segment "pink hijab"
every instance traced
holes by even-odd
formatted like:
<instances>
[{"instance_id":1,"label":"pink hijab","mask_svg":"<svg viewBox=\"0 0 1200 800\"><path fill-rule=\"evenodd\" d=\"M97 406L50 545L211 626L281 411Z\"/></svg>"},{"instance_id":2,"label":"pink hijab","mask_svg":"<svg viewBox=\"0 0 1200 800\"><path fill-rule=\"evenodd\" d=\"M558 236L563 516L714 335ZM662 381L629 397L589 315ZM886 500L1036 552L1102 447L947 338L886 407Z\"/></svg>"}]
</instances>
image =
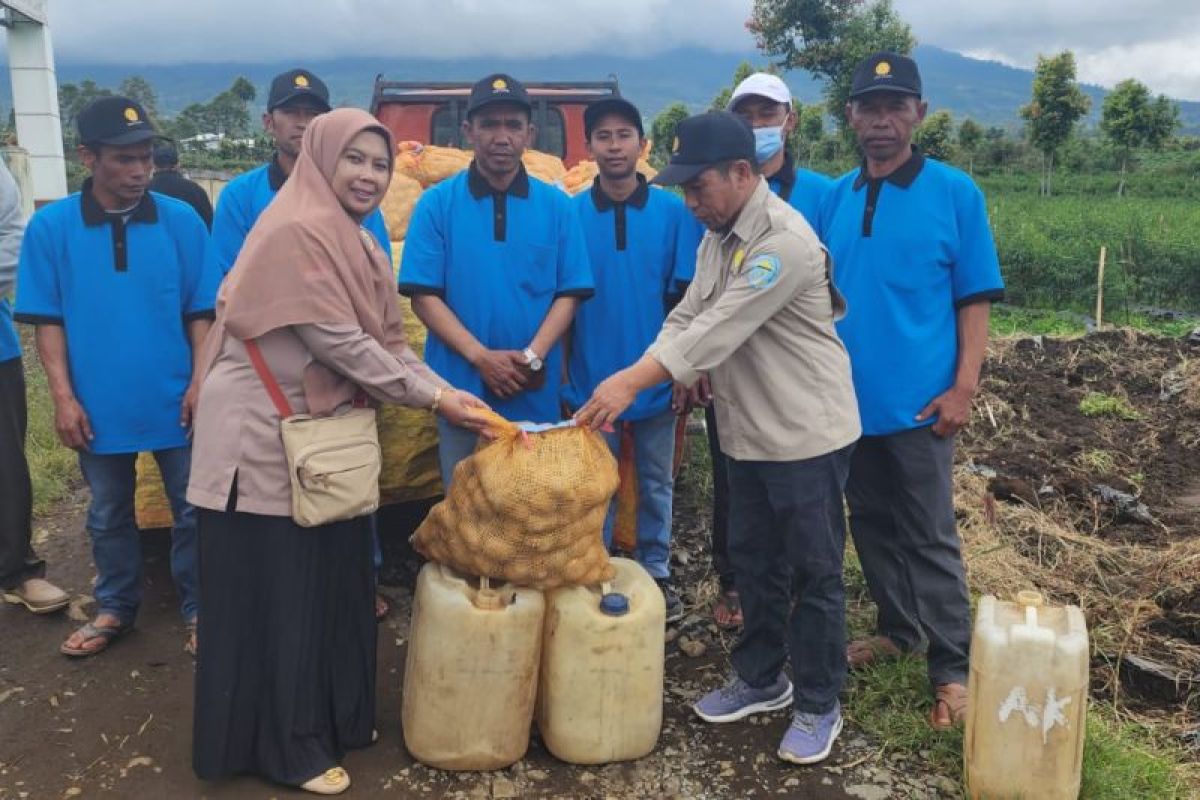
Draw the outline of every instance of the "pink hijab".
<instances>
[{"instance_id":1,"label":"pink hijab","mask_svg":"<svg viewBox=\"0 0 1200 800\"><path fill-rule=\"evenodd\" d=\"M216 324L209 337L206 372L215 359L226 333L240 340L253 339L280 327L310 323L355 324L397 357L408 352L391 266L383 249L342 206L330 185L341 153L359 133L370 130L385 138L390 159L395 150L390 132L365 110L342 108L320 115L307 127L293 173L253 227L218 297ZM325 414L352 398L357 388L335 373L315 363L306 370L304 385L310 414Z\"/></svg>"}]
</instances>

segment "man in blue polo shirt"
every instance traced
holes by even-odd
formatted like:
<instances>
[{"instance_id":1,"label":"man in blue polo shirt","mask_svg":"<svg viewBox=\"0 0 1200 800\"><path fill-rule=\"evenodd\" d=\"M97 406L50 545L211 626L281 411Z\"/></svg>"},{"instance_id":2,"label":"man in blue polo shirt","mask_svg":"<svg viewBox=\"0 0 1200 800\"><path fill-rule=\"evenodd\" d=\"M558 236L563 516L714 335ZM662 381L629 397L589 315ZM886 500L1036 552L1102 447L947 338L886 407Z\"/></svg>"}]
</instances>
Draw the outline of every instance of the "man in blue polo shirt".
<instances>
[{"instance_id":1,"label":"man in blue polo shirt","mask_svg":"<svg viewBox=\"0 0 1200 800\"><path fill-rule=\"evenodd\" d=\"M789 88L780 77L760 71L749 76L735 87L726 109L747 121L754 131L757 161L771 191L801 213L809 224L816 230L820 205L833 182L830 178L810 170L796 168L787 144L798 123ZM720 436L711 400L711 391L706 378L699 383L693 393L695 401L706 407L706 427L710 447L713 483L713 515L711 549L714 570L718 577L720 592L713 609L715 622L722 627L736 627L742 625L742 612L728 553L728 466L720 445Z\"/></svg>"},{"instance_id":2,"label":"man in blue polo shirt","mask_svg":"<svg viewBox=\"0 0 1200 800\"><path fill-rule=\"evenodd\" d=\"M27 408L21 351L13 319L9 296L14 285L24 226L22 203L17 185L6 165L0 160L0 588L6 601L23 605L34 613L49 613L65 607L70 600L67 594L44 579L45 563L32 549L32 491L30 474L25 454Z\"/></svg>"},{"instance_id":3,"label":"man in blue polo shirt","mask_svg":"<svg viewBox=\"0 0 1200 800\"><path fill-rule=\"evenodd\" d=\"M286 181L298 158L304 132L313 118L330 110L329 93L325 83L308 70L296 69L277 75L271 83L266 112L263 116L264 129L274 142L276 151L269 163L238 176L225 187L219 196L212 224L212 246L210 255L224 276L232 269L246 237L260 215ZM382 213L377 209L363 221L364 227L374 234L390 259L391 255L390 239Z\"/></svg>"},{"instance_id":4,"label":"man in blue polo shirt","mask_svg":"<svg viewBox=\"0 0 1200 800\"><path fill-rule=\"evenodd\" d=\"M583 229L596 287L596 296L578 310L573 324L568 365L569 381L564 387L564 397L571 410L581 408L601 382L637 359L654 341L669 312L694 276L696 251L704 231L677 196L648 184L635 167L645 139L641 113L627 100L612 98L590 105L583 114L588 151L600 170L590 191L577 196L573 202ZM672 407L672 387L669 381L640 393L632 406L619 416L619 431L605 435L616 457L620 455L622 428L632 429L638 490L636 559L659 584L667 603L667 622L677 621L683 617L683 604L668 582L673 488L673 464L676 414ZM611 511L605 525L605 541L611 546L613 518Z\"/></svg>"},{"instance_id":5,"label":"man in blue polo shirt","mask_svg":"<svg viewBox=\"0 0 1200 800\"><path fill-rule=\"evenodd\" d=\"M463 129L475 152L470 167L425 192L416 205L407 234L399 278L399 292L412 297L413 310L431 332L425 355L430 367L451 383L484 399L496 411L509 419L542 423L559 421L562 360L559 340L568 329L580 302L594 293L586 244L568 195L528 175L520 158L534 136L529 97L521 84L508 75L494 74L476 83L471 92ZM443 480L448 486L455 465L475 449L476 434L439 422L439 457Z\"/></svg>"},{"instance_id":6,"label":"man in blue polo shirt","mask_svg":"<svg viewBox=\"0 0 1200 800\"><path fill-rule=\"evenodd\" d=\"M849 313L837 328L849 352L864 434L853 456L847 490L852 534L867 583L878 608L878 635L850 644L847 655L852 668L917 649L927 641L929 677L936 696L929 722L939 729L961 722L966 708L970 611L953 505L952 468L955 433L968 422L986 348L990 303L1003 295L1003 284L982 194L965 173L917 153L911 146L912 133L926 113L917 66L910 58L878 52L856 66L846 113L865 157L864 165L839 179L823 206L821 228L835 264L835 280L848 301Z\"/></svg>"},{"instance_id":7,"label":"man in blue polo shirt","mask_svg":"<svg viewBox=\"0 0 1200 800\"><path fill-rule=\"evenodd\" d=\"M122 97L108 97L96 101L78 115L79 157L91 174L80 191L37 211L28 225L20 256L16 319L36 326L36 342L55 407L55 425L62 444L77 451L82 472L92 494L86 520L98 577L94 589L99 615L70 636L60 649L66 656L94 656L132 628L142 598L142 567L139 536L134 519L135 458L141 450L155 454L175 521L170 564L189 630L188 648L195 649L194 626L198 611L194 509L185 501L190 465L190 426L199 384L193 366L212 319L219 274L206 266L207 231L201 218L185 202L146 191L152 172L152 128L141 105Z\"/></svg>"}]
</instances>

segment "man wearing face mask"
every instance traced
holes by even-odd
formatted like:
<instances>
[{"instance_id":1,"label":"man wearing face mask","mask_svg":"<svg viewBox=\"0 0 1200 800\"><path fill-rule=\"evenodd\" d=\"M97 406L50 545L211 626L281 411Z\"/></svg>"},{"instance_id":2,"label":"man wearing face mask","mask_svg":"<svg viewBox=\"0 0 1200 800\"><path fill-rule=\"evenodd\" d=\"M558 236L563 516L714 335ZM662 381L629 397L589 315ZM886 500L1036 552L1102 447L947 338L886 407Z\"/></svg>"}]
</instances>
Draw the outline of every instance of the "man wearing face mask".
<instances>
[{"instance_id":1,"label":"man wearing face mask","mask_svg":"<svg viewBox=\"0 0 1200 800\"><path fill-rule=\"evenodd\" d=\"M801 213L815 230L821 200L833 182L830 178L810 170L795 168L792 155L786 145L798 122L790 91L782 79L775 75L760 72L750 75L737 85L728 104L728 110L745 120L754 130L757 161L771 191ZM711 549L714 568L720 584L720 593L714 606L714 619L721 627L738 627L742 622L741 608L727 552L728 510L727 465L720 446L720 436L711 402L712 392L705 377L696 386L692 394L692 401L705 407L713 477L713 523Z\"/></svg>"}]
</instances>

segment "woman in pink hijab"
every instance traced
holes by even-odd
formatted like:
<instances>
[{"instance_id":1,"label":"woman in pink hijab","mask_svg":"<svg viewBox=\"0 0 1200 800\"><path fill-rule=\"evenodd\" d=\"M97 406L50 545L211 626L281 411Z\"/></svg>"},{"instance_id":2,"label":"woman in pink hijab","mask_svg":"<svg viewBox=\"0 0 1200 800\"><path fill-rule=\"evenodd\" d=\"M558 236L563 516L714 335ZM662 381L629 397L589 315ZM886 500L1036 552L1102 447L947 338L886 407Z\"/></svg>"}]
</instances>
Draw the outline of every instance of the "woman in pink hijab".
<instances>
[{"instance_id":1,"label":"woman in pink hijab","mask_svg":"<svg viewBox=\"0 0 1200 800\"><path fill-rule=\"evenodd\" d=\"M275 405L250 360L245 343L253 339L294 412L319 416L343 412L365 393L373 401L429 409L454 424L478 430L470 410L485 407L478 399L453 389L419 360L406 343L390 262L360 221L378 207L390 181L394 148L389 132L363 110L338 108L309 124L293 174L252 230L219 296L216 322L206 342L207 371L199 396L188 499L198 508L201 612L199 618L193 752L196 775L210 781L245 772L325 795L348 789L350 778L339 765L346 750L369 745L374 739L376 629L372 535L367 516L308 529L291 519L291 485Z\"/></svg>"}]
</instances>

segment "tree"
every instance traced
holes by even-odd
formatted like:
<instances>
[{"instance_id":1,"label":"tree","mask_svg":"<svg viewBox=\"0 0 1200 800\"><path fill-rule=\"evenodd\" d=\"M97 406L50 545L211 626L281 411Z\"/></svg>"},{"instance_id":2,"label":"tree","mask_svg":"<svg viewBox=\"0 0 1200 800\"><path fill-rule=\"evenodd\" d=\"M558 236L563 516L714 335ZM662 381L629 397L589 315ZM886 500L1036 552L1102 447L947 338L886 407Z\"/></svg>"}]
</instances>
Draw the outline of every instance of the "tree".
<instances>
[{"instance_id":1,"label":"tree","mask_svg":"<svg viewBox=\"0 0 1200 800\"><path fill-rule=\"evenodd\" d=\"M949 112L945 110L940 110L927 116L924 122L914 131L914 143L923 153L940 161L948 162L952 156L953 138L953 121Z\"/></svg>"},{"instance_id":2,"label":"tree","mask_svg":"<svg viewBox=\"0 0 1200 800\"><path fill-rule=\"evenodd\" d=\"M1117 191L1118 196L1123 196L1130 157L1133 151L1142 147L1150 147L1156 150L1160 149L1170 137L1178 124L1178 108L1162 95L1156 100L1152 100L1149 89L1137 80L1129 79L1117 84L1104 100L1101 113L1100 128L1105 137L1117 148L1121 162L1121 176Z\"/></svg>"},{"instance_id":3,"label":"tree","mask_svg":"<svg viewBox=\"0 0 1200 800\"><path fill-rule=\"evenodd\" d=\"M844 113L854 68L862 59L879 50L908 55L917 43L909 26L895 11L890 0L876 0L864 5L864 0L755 0L752 16L746 27L755 34L759 49L780 59L780 65L786 69L802 68L825 81L824 94L829 112L838 122L839 128L845 135L848 128Z\"/></svg>"},{"instance_id":4,"label":"tree","mask_svg":"<svg viewBox=\"0 0 1200 800\"><path fill-rule=\"evenodd\" d=\"M1021 116L1029 122L1027 130L1030 141L1042 154L1042 172L1040 195L1049 196L1055 155L1070 137L1076 124L1090 109L1090 100L1081 90L1076 80L1076 65L1072 51L1065 51L1054 57L1038 56L1031 102L1020 110Z\"/></svg>"},{"instance_id":5,"label":"tree","mask_svg":"<svg viewBox=\"0 0 1200 800\"><path fill-rule=\"evenodd\" d=\"M714 98L710 105L710 110L715 111L726 110L736 86L752 74L757 71L748 61L742 61L735 70L733 76L733 81L731 85L722 89Z\"/></svg>"},{"instance_id":6,"label":"tree","mask_svg":"<svg viewBox=\"0 0 1200 800\"><path fill-rule=\"evenodd\" d=\"M141 105L150 119L157 127L161 127L158 109L156 92L147 80L139 76L130 76L123 80L118 89L118 94L133 100Z\"/></svg>"},{"instance_id":7,"label":"tree","mask_svg":"<svg viewBox=\"0 0 1200 800\"><path fill-rule=\"evenodd\" d=\"M691 115L688 109L683 103L677 102L664 109L653 121L651 127L652 150L651 155L656 164L660 166L668 162L672 153L674 144L676 126L683 120Z\"/></svg>"},{"instance_id":8,"label":"tree","mask_svg":"<svg viewBox=\"0 0 1200 800\"><path fill-rule=\"evenodd\" d=\"M64 144L68 150L73 149L76 136L75 121L79 113L98 98L113 95L112 91L97 84L88 78L77 85L69 83L60 85L59 96L60 117L64 134Z\"/></svg>"},{"instance_id":9,"label":"tree","mask_svg":"<svg viewBox=\"0 0 1200 800\"><path fill-rule=\"evenodd\" d=\"M817 150L824 138L824 127L825 115L823 107L814 105L803 108L800 114L798 129L801 142L807 145L807 161L810 167Z\"/></svg>"},{"instance_id":10,"label":"tree","mask_svg":"<svg viewBox=\"0 0 1200 800\"><path fill-rule=\"evenodd\" d=\"M973 175L974 157L982 141L984 133L982 126L967 117L960 125L957 134L957 143L960 150L968 157L968 172Z\"/></svg>"}]
</instances>

